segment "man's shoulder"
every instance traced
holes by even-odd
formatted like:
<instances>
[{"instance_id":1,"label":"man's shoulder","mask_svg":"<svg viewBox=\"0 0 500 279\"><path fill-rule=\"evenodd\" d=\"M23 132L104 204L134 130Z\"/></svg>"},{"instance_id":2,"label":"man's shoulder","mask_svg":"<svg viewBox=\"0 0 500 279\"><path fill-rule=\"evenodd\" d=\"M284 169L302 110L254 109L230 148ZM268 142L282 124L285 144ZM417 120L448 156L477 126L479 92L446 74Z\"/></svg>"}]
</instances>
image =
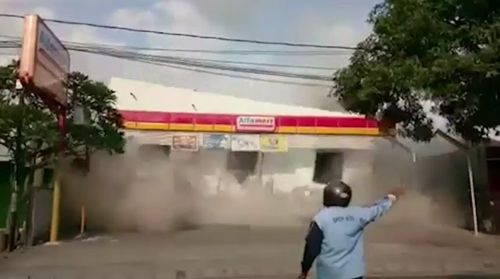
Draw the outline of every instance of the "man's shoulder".
<instances>
[{"instance_id":1,"label":"man's shoulder","mask_svg":"<svg viewBox=\"0 0 500 279\"><path fill-rule=\"evenodd\" d=\"M339 216L347 215L352 213L355 214L360 211L361 207L326 207L322 209L314 216L314 221L324 220L322 219L329 218Z\"/></svg>"},{"instance_id":2,"label":"man's shoulder","mask_svg":"<svg viewBox=\"0 0 500 279\"><path fill-rule=\"evenodd\" d=\"M326 217L333 217L350 216L357 217L364 214L368 207L362 206L350 206L346 207L339 207L327 208L326 210L322 210L316 215L321 218L321 217L325 218Z\"/></svg>"}]
</instances>

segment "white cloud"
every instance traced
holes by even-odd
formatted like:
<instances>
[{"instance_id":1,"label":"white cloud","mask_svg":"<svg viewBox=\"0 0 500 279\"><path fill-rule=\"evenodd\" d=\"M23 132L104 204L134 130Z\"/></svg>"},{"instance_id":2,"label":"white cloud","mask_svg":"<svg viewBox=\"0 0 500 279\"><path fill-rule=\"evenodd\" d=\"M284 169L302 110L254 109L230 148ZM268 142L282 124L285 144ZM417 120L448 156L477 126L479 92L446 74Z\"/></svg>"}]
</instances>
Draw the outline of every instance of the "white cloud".
<instances>
[{"instance_id":1,"label":"white cloud","mask_svg":"<svg viewBox=\"0 0 500 279\"><path fill-rule=\"evenodd\" d=\"M288 11L279 9L275 3L263 0L245 1L222 0L212 1L160 0L128 7L123 5L110 14L106 23L146 29L230 37L280 40L326 44L355 44L366 32L345 22L331 22L330 14L322 11L315 13L297 13L295 18L285 19L282 15ZM218 76L149 65L100 56L72 53L72 69L87 72L93 77L104 80L112 76L119 76L161 83L171 86L183 87L247 97L270 101L316 106L330 106L332 102L324 102L329 89L277 84ZM141 35L128 32L114 31L71 26L54 25L54 32L64 40L83 42L139 45L175 48L210 49L283 49L284 47L273 47L231 43L213 40L199 40L187 38L153 35ZM289 64L320 65L337 67L345 65L347 57L323 57L245 56L221 56L202 54L181 54L174 54L192 57ZM65 18L40 4L35 10L45 16L52 18ZM280 70L329 75L333 72L301 69L282 69ZM315 81L299 80L262 76L254 77L297 82L313 82ZM277 16L267 16L266 20L271 20L269 24L263 24L262 11L271 11ZM273 24L273 20L288 21L285 25ZM253 77L248 74L240 74L246 76Z\"/></svg>"},{"instance_id":2,"label":"white cloud","mask_svg":"<svg viewBox=\"0 0 500 279\"><path fill-rule=\"evenodd\" d=\"M32 6L31 5L29 9L22 5L17 5L14 3L6 3L0 1L0 12L6 13L19 14L23 14L36 13L46 17L53 17L54 13L51 9L41 6ZM22 19L12 18L0 18L0 35L10 37L22 37L23 27L23 23ZM4 65L10 62L18 57L18 50L12 49L3 49L0 53L0 65Z\"/></svg>"},{"instance_id":3,"label":"white cloud","mask_svg":"<svg viewBox=\"0 0 500 279\"><path fill-rule=\"evenodd\" d=\"M139 27L147 29L154 28L158 27L158 22L156 22L156 14L152 11L135 8L123 8L118 10L111 15L109 20L111 24L114 24L124 26L130 26Z\"/></svg>"},{"instance_id":4,"label":"white cloud","mask_svg":"<svg viewBox=\"0 0 500 279\"><path fill-rule=\"evenodd\" d=\"M39 7L35 7L32 12L33 13L40 15L43 18L55 18L55 14L54 11L46 7L40 6Z\"/></svg>"},{"instance_id":5,"label":"white cloud","mask_svg":"<svg viewBox=\"0 0 500 279\"><path fill-rule=\"evenodd\" d=\"M298 86L277 84L224 77L192 72L133 63L134 67L123 67L120 72L115 74L125 77L145 78L153 82L157 82L172 86L195 88L202 90L271 101L315 106L324 105L332 102L324 102L328 89L324 88L313 88ZM204 12L202 2L174 1L162 1L143 8L120 9L110 16L110 24L183 33L200 34L233 37L244 37L248 33L255 33L252 26L238 24L237 28L227 25L228 21L238 20L231 15L227 21ZM148 35L146 43L151 46L160 47L202 49L242 49L259 48L259 46L242 45L214 40L197 40L188 38ZM270 56L228 56L224 57L204 54L189 54L190 57L237 60L244 60L254 62L271 62L287 63L282 57L278 58ZM296 62L303 64L315 64L323 62L321 58L311 58ZM255 77L298 82L312 82L304 80L294 80L261 76ZM248 17L254 16L258 17L258 7L253 8L254 13L245 13L246 17L243 21L248 21ZM232 11L216 5L220 9L225 11L229 15ZM297 59L290 58L288 63L292 63ZM321 34L314 39L321 40ZM243 13L240 8L237 13ZM133 65L127 61L126 65ZM304 32L305 35L312 32ZM213 7L212 11L218 10Z\"/></svg>"}]
</instances>

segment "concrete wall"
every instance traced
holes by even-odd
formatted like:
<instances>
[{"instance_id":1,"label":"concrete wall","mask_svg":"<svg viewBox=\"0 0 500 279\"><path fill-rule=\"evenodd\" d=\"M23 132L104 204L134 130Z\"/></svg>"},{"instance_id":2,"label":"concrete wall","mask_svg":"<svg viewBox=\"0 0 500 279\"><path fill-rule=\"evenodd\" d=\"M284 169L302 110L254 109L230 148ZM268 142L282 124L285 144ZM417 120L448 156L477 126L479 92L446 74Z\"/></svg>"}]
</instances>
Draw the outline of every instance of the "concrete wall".
<instances>
[{"instance_id":1,"label":"concrete wall","mask_svg":"<svg viewBox=\"0 0 500 279\"><path fill-rule=\"evenodd\" d=\"M323 186L313 182L313 176L317 150L343 153L344 164L341 164L343 169L339 177L356 187L369 187L373 184L371 178L372 174L374 153L373 149L376 138L355 136L325 136L303 135L288 135L289 151L281 153L264 153L262 161L262 181L264 185L273 184L275 190L288 192L297 187L308 186ZM208 193L217 193L217 187L225 191L238 191L239 186L235 178L227 170L229 150L203 150L191 155L197 158L193 160L188 160L189 156L184 152L178 152L172 151L170 155L171 159L181 162L186 162L186 167L193 167L198 172L195 179L202 179ZM138 144L150 144L171 145L172 132L155 132L126 130L127 135L133 138ZM255 176L249 178L248 184L257 183L260 166L256 166ZM363 201L367 199L359 194L358 198Z\"/></svg>"},{"instance_id":2,"label":"concrete wall","mask_svg":"<svg viewBox=\"0 0 500 279\"><path fill-rule=\"evenodd\" d=\"M316 150L310 149L291 149L285 153L264 153L262 169L263 171L263 179L264 185L271 180L274 190L288 192L297 187L317 185L313 182L313 178L316 155Z\"/></svg>"},{"instance_id":3,"label":"concrete wall","mask_svg":"<svg viewBox=\"0 0 500 279\"><path fill-rule=\"evenodd\" d=\"M289 149L289 152L277 153L263 153L262 158L262 181L263 185L273 185L273 190L281 192L291 192L294 188L308 186L308 187L315 186L319 188L324 185L313 182L316 156L316 149ZM178 164L185 164L186 168L197 174L189 176L193 179L200 179L205 188L207 194L212 194L216 193L218 188L223 191L234 192L238 192L240 187L236 180L227 169L227 160L229 151L225 150L204 150L195 154L191 154L183 152L171 152L171 159ZM369 151L361 151L346 150L334 152L342 152L344 161L340 179L341 178L355 187L362 189L370 186L372 171L372 153ZM258 179L261 166L257 165L254 175L251 175L244 184L259 183ZM363 195L358 195L359 199L364 201ZM340 167L337 165L331 168ZM190 156L194 157L187 159Z\"/></svg>"}]
</instances>

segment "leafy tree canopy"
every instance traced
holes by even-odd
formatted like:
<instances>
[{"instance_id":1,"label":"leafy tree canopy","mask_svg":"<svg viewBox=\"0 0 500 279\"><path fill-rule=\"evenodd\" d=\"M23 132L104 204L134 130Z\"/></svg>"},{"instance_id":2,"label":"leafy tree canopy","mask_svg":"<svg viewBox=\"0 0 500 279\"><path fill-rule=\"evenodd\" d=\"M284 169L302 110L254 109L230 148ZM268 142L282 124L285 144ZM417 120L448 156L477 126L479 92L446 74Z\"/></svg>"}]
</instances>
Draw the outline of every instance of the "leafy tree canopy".
<instances>
[{"instance_id":1,"label":"leafy tree canopy","mask_svg":"<svg viewBox=\"0 0 500 279\"><path fill-rule=\"evenodd\" d=\"M31 94L24 94L24 106L19 106L19 98L23 90L16 90L16 83L17 71L16 62L6 66L0 67L0 144L7 148L12 158L18 157L28 166L42 167L54 162L56 152L59 139L56 114L48 109L38 96ZM74 72L69 75L67 85L68 94L66 148L66 154L72 156L80 156L84 151L91 152L98 150L106 150L112 153L123 153L124 140L122 130L122 118L115 106L116 98L114 91L110 89L103 83L91 80L88 76L78 72ZM77 122L79 108L85 108L88 121L80 123ZM20 144L16 144L18 135L21 137ZM21 133L16 133L20 129Z\"/></svg>"},{"instance_id":2,"label":"leafy tree canopy","mask_svg":"<svg viewBox=\"0 0 500 279\"><path fill-rule=\"evenodd\" d=\"M360 44L351 59L348 67L338 71L335 76L336 86L335 94L346 109L372 116L381 111L400 124L400 133L416 140L429 140L433 135L433 123L426 112L427 108L448 120L448 129L471 142L477 142L488 137L500 124L500 0L386 0L373 9L367 21L373 25L373 33Z\"/></svg>"}]
</instances>

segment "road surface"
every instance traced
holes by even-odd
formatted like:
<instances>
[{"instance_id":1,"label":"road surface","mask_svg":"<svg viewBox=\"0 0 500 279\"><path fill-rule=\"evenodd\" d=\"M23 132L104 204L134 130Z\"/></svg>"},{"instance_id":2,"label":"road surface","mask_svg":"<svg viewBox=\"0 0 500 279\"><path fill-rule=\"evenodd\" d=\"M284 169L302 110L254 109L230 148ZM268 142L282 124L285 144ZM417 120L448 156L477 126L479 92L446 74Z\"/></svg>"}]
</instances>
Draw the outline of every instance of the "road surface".
<instances>
[{"instance_id":1,"label":"road surface","mask_svg":"<svg viewBox=\"0 0 500 279\"><path fill-rule=\"evenodd\" d=\"M277 227L209 226L201 229L170 234L124 234L93 237L83 240L71 240L63 242L56 246L43 245L10 254L1 254L0 265L0 278L49 278L53 279L66 278L125 278L129 279L142 278L222 278L294 278L299 270L299 264L303 246L305 227ZM369 277L394 278L410 275L428 278L500 278L500 241L498 237L483 235L475 239L469 232L453 229L415 225L407 225L377 224L367 232L365 245Z\"/></svg>"}]
</instances>

